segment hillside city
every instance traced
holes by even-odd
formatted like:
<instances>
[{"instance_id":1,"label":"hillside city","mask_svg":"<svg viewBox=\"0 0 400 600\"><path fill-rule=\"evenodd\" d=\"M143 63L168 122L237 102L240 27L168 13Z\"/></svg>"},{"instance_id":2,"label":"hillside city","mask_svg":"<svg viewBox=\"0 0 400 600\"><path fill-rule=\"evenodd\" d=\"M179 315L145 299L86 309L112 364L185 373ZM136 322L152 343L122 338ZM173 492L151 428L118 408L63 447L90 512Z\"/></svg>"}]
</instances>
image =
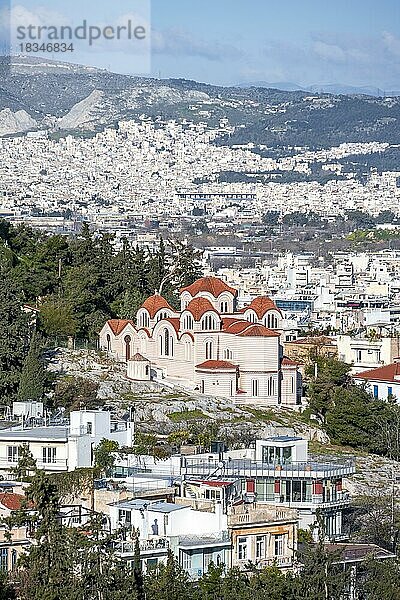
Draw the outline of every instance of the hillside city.
<instances>
[{"instance_id":1,"label":"hillside city","mask_svg":"<svg viewBox=\"0 0 400 600\"><path fill-rule=\"evenodd\" d=\"M0 94L0 598L7 600L328 600L399 600L400 592L400 172L396 134L399 98L232 87L208 86L191 81L130 78L96 70L71 73L71 88L61 106L47 111L38 84L43 76L48 98L56 97L66 80L28 61L19 81L24 81L22 111L11 80ZM324 114L342 107L347 123L335 118L335 133L321 126ZM297 117L316 113L321 120L296 131ZM33 98L30 113L25 95L28 88Z\"/></svg>"}]
</instances>

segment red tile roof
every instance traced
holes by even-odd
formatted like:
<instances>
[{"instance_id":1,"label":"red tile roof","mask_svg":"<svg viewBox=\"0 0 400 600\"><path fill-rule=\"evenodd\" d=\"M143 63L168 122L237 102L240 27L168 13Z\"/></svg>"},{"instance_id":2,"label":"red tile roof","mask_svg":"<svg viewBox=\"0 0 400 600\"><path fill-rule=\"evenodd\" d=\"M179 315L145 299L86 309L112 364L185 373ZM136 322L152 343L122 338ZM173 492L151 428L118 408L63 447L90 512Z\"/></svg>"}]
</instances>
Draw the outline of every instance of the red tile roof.
<instances>
[{"instance_id":1,"label":"red tile roof","mask_svg":"<svg viewBox=\"0 0 400 600\"><path fill-rule=\"evenodd\" d=\"M281 365L284 367L296 367L302 364L302 363L297 362L290 359L286 357L285 356L282 360Z\"/></svg>"},{"instance_id":2,"label":"red tile roof","mask_svg":"<svg viewBox=\"0 0 400 600\"><path fill-rule=\"evenodd\" d=\"M267 328L262 325L258 324L254 324L249 327L240 333L237 334L242 337L280 337L278 332L272 330Z\"/></svg>"},{"instance_id":3,"label":"red tile roof","mask_svg":"<svg viewBox=\"0 0 400 600\"><path fill-rule=\"evenodd\" d=\"M168 318L163 320L171 324L174 328L177 334L178 332L179 334L180 324L180 319L178 318Z\"/></svg>"},{"instance_id":4,"label":"red tile roof","mask_svg":"<svg viewBox=\"0 0 400 600\"><path fill-rule=\"evenodd\" d=\"M0 493L0 504L4 507L10 510L17 510L21 508L22 500L23 502L24 497L23 495L9 492Z\"/></svg>"},{"instance_id":5,"label":"red tile roof","mask_svg":"<svg viewBox=\"0 0 400 600\"><path fill-rule=\"evenodd\" d=\"M392 364L383 366L378 368L365 371L355 374L353 378L359 379L359 378L367 380L384 381L392 382L396 382L400 383L400 363L392 363ZM394 378L398 376L398 379Z\"/></svg>"},{"instance_id":6,"label":"red tile roof","mask_svg":"<svg viewBox=\"0 0 400 600\"><path fill-rule=\"evenodd\" d=\"M196 365L196 369L219 370L236 370L237 366L227 361L221 360L206 360L206 361L200 364Z\"/></svg>"},{"instance_id":7,"label":"red tile roof","mask_svg":"<svg viewBox=\"0 0 400 600\"><path fill-rule=\"evenodd\" d=\"M134 322L131 320L116 319L112 319L107 321L113 333L117 336L121 334L125 327L129 324L131 324L134 328Z\"/></svg>"},{"instance_id":8,"label":"red tile roof","mask_svg":"<svg viewBox=\"0 0 400 600\"><path fill-rule=\"evenodd\" d=\"M262 325L256 323L252 323L246 320L224 319L223 322L223 332L240 336L244 336L267 337L279 337L279 333L267 328Z\"/></svg>"},{"instance_id":9,"label":"red tile roof","mask_svg":"<svg viewBox=\"0 0 400 600\"><path fill-rule=\"evenodd\" d=\"M190 301L186 309L192 314L195 321L199 321L206 312L211 311L218 314L214 307L208 299L200 297L196 297Z\"/></svg>"},{"instance_id":10,"label":"red tile roof","mask_svg":"<svg viewBox=\"0 0 400 600\"><path fill-rule=\"evenodd\" d=\"M281 313L281 312L276 305L269 297L265 296L261 296L256 298L247 306L243 308L240 312L244 312L249 309L253 309L256 313L260 320L269 310L275 310Z\"/></svg>"},{"instance_id":11,"label":"red tile roof","mask_svg":"<svg viewBox=\"0 0 400 600\"><path fill-rule=\"evenodd\" d=\"M238 294L237 290L227 285L225 282L218 278L210 276L208 276L199 279L189 286L180 289L180 293L187 291L194 297L201 292L208 292L216 298L224 292L228 292L235 296Z\"/></svg>"},{"instance_id":12,"label":"red tile roof","mask_svg":"<svg viewBox=\"0 0 400 600\"><path fill-rule=\"evenodd\" d=\"M149 362L147 358L146 358L142 355L140 353L136 353L130 360L137 362Z\"/></svg>"},{"instance_id":13,"label":"red tile roof","mask_svg":"<svg viewBox=\"0 0 400 600\"><path fill-rule=\"evenodd\" d=\"M165 298L158 294L154 294L145 300L141 307L147 310L152 320L156 314L159 310L164 308L169 309L174 312L176 311L172 308L169 304Z\"/></svg>"}]
</instances>

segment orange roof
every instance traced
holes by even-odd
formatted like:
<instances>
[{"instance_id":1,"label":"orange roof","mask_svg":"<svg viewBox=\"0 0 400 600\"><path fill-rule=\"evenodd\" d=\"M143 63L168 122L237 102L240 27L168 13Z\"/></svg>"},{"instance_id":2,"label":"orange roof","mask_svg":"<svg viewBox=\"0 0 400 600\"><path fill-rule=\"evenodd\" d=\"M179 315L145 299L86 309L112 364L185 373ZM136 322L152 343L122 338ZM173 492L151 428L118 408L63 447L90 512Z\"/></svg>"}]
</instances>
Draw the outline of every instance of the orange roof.
<instances>
[{"instance_id":1,"label":"orange roof","mask_svg":"<svg viewBox=\"0 0 400 600\"><path fill-rule=\"evenodd\" d=\"M166 321L170 323L174 328L177 334L179 332L180 326L180 319L178 318L168 318L163 320Z\"/></svg>"},{"instance_id":2,"label":"orange roof","mask_svg":"<svg viewBox=\"0 0 400 600\"><path fill-rule=\"evenodd\" d=\"M362 378L360 379L380 381L396 382L400 383L400 363L395 363L389 364L378 368L365 371L355 374L353 377L357 379ZM398 379L395 378L398 377Z\"/></svg>"},{"instance_id":3,"label":"orange roof","mask_svg":"<svg viewBox=\"0 0 400 600\"><path fill-rule=\"evenodd\" d=\"M302 364L303 363L296 362L286 357L285 357L282 359L281 366L286 367L296 367Z\"/></svg>"},{"instance_id":4,"label":"orange roof","mask_svg":"<svg viewBox=\"0 0 400 600\"><path fill-rule=\"evenodd\" d=\"M237 319L239 320L233 320L229 323L224 326L223 331L228 333L237 334L241 332L253 324L246 320L241 320Z\"/></svg>"},{"instance_id":5,"label":"orange roof","mask_svg":"<svg viewBox=\"0 0 400 600\"><path fill-rule=\"evenodd\" d=\"M191 300L188 305L186 309L192 314L195 321L199 321L205 312L212 311L218 314L214 307L208 299L200 297L196 297Z\"/></svg>"},{"instance_id":6,"label":"orange roof","mask_svg":"<svg viewBox=\"0 0 400 600\"><path fill-rule=\"evenodd\" d=\"M237 335L244 337L280 337L278 332L269 329L259 324L253 324Z\"/></svg>"},{"instance_id":7,"label":"orange roof","mask_svg":"<svg viewBox=\"0 0 400 600\"><path fill-rule=\"evenodd\" d=\"M145 300L141 307L147 310L149 314L151 319L153 319L155 315L159 310L164 308L169 309L174 312L176 311L172 308L169 304L165 298L158 294L154 294Z\"/></svg>"},{"instance_id":8,"label":"orange roof","mask_svg":"<svg viewBox=\"0 0 400 600\"><path fill-rule=\"evenodd\" d=\"M265 296L261 296L252 300L252 302L247 306L243 308L240 312L244 312L249 309L253 309L256 313L260 320L269 310L275 310L281 312L276 305L269 297Z\"/></svg>"},{"instance_id":9,"label":"orange roof","mask_svg":"<svg viewBox=\"0 0 400 600\"><path fill-rule=\"evenodd\" d=\"M112 319L107 321L114 335L118 336L124 329L130 323L133 327L135 323L131 320L116 319Z\"/></svg>"},{"instance_id":10,"label":"orange roof","mask_svg":"<svg viewBox=\"0 0 400 600\"><path fill-rule=\"evenodd\" d=\"M180 293L187 291L194 297L201 292L208 292L216 298L224 292L228 292L235 296L239 293L233 288L227 285L225 282L218 278L210 276L208 276L199 279L189 286L181 288Z\"/></svg>"},{"instance_id":11,"label":"orange roof","mask_svg":"<svg viewBox=\"0 0 400 600\"><path fill-rule=\"evenodd\" d=\"M4 507L10 510L17 510L21 508L21 505L24 498L24 495L8 492L0 493L0 504Z\"/></svg>"},{"instance_id":12,"label":"orange roof","mask_svg":"<svg viewBox=\"0 0 400 600\"><path fill-rule=\"evenodd\" d=\"M142 355L140 353L136 353L130 360L132 361L139 362L149 362L147 358L146 358Z\"/></svg>"},{"instance_id":13,"label":"orange roof","mask_svg":"<svg viewBox=\"0 0 400 600\"><path fill-rule=\"evenodd\" d=\"M236 365L227 361L221 360L206 360L206 361L200 364L196 365L196 369L225 370L236 370Z\"/></svg>"}]
</instances>

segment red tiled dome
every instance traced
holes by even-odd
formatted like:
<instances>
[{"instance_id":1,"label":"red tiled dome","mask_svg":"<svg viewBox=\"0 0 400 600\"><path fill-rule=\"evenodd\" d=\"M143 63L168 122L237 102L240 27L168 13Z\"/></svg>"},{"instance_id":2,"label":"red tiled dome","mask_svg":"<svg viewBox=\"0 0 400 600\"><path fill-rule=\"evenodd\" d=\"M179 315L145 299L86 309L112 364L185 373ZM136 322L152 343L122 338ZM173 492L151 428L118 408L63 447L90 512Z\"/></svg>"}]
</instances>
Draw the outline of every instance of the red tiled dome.
<instances>
[{"instance_id":1,"label":"red tiled dome","mask_svg":"<svg viewBox=\"0 0 400 600\"><path fill-rule=\"evenodd\" d=\"M242 309L241 312L244 312L249 309L253 309L256 313L260 320L269 310L275 310L281 312L276 305L269 297L265 296L261 296L256 298L247 306Z\"/></svg>"},{"instance_id":2,"label":"red tiled dome","mask_svg":"<svg viewBox=\"0 0 400 600\"><path fill-rule=\"evenodd\" d=\"M235 296L237 295L237 290L227 285L225 282L218 278L210 276L208 276L199 279L189 286L182 288L180 291L181 295L184 291L188 291L194 298L199 292L208 292L216 298L224 292L228 292Z\"/></svg>"},{"instance_id":3,"label":"red tiled dome","mask_svg":"<svg viewBox=\"0 0 400 600\"><path fill-rule=\"evenodd\" d=\"M169 304L165 298L158 294L154 294L145 300L141 307L147 310L152 320L156 314L159 310L164 308L173 311L172 307Z\"/></svg>"},{"instance_id":4,"label":"red tiled dome","mask_svg":"<svg viewBox=\"0 0 400 600\"><path fill-rule=\"evenodd\" d=\"M192 314L195 321L199 321L206 312L211 311L218 314L214 307L208 299L200 297L196 297L190 301L186 309Z\"/></svg>"}]
</instances>

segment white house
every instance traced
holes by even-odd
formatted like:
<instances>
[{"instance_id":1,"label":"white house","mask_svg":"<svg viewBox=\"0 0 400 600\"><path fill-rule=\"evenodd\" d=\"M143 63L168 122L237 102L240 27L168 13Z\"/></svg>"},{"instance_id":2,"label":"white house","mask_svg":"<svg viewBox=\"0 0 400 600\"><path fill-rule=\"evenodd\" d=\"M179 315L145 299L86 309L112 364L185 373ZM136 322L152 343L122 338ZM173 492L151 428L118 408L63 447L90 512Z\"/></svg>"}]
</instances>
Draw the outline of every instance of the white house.
<instances>
[{"instance_id":1,"label":"white house","mask_svg":"<svg viewBox=\"0 0 400 600\"><path fill-rule=\"evenodd\" d=\"M121 446L132 446L134 433L133 428L133 423L122 421L112 421L110 411L88 410L70 412L70 425L58 426L43 426L24 428L23 425L0 430L0 471L6 471L17 465L21 445L27 445L37 464L38 468L53 472L62 471L71 471L76 468L92 466L94 447L104 438L117 441Z\"/></svg>"},{"instance_id":2,"label":"white house","mask_svg":"<svg viewBox=\"0 0 400 600\"><path fill-rule=\"evenodd\" d=\"M359 373L354 376L354 381L361 385L365 385L372 393L375 398L386 400L390 397L394 397L400 404L400 359L391 364Z\"/></svg>"},{"instance_id":3,"label":"white house","mask_svg":"<svg viewBox=\"0 0 400 600\"><path fill-rule=\"evenodd\" d=\"M240 404L279 405L294 406L301 401L301 378L298 366L294 361L283 360L280 340L282 329L282 313L268 296L255 298L247 307L236 309L237 291L216 277L203 277L187 287L180 290L180 311L174 310L162 296L156 294L147 299L137 313L136 322L129 320L109 320L100 331L100 347L119 360L126 360L128 378L147 381L156 374L206 395L228 398Z\"/></svg>"}]
</instances>

